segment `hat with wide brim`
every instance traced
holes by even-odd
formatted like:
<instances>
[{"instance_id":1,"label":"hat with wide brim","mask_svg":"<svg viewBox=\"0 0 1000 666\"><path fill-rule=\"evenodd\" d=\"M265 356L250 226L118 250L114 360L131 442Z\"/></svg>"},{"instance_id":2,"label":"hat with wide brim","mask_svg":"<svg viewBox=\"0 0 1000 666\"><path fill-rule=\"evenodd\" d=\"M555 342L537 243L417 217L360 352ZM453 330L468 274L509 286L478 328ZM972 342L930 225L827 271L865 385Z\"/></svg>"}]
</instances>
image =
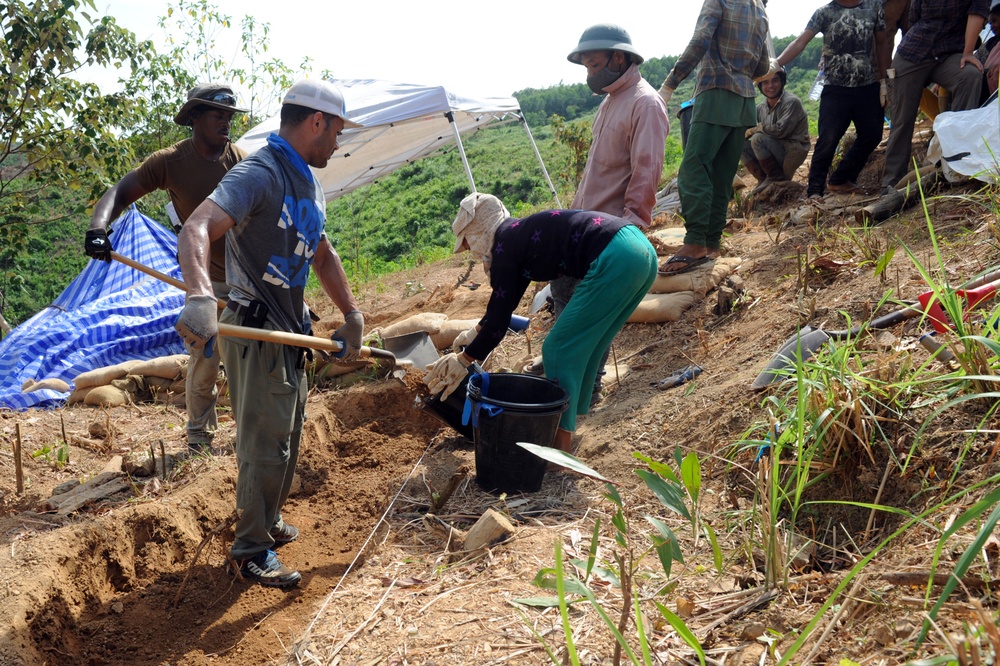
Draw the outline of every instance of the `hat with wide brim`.
<instances>
[{"instance_id":1,"label":"hat with wide brim","mask_svg":"<svg viewBox=\"0 0 1000 666\"><path fill-rule=\"evenodd\" d=\"M174 121L177 125L186 126L192 125L193 120L190 115L191 111L200 106L204 106L236 113L247 113L247 109L236 107L237 99L231 87L224 84L210 83L196 85L188 93L187 100L175 116Z\"/></svg>"},{"instance_id":2,"label":"hat with wide brim","mask_svg":"<svg viewBox=\"0 0 1000 666\"><path fill-rule=\"evenodd\" d=\"M489 255L493 241L493 235L502 222L511 216L500 200L496 196L480 193L474 193L461 200L459 211L452 225L452 230L456 237L456 241L453 252L458 254L466 246L478 256Z\"/></svg>"},{"instance_id":3,"label":"hat with wide brim","mask_svg":"<svg viewBox=\"0 0 1000 666\"><path fill-rule=\"evenodd\" d=\"M567 57L568 61L581 65L581 54L590 51L615 50L626 52L633 56L633 63L637 65L642 63L644 59L632 45L631 39L625 28L612 24L599 24L587 28L583 33L576 48Z\"/></svg>"},{"instance_id":4,"label":"hat with wide brim","mask_svg":"<svg viewBox=\"0 0 1000 666\"><path fill-rule=\"evenodd\" d=\"M349 120L347 113L345 100L341 90L328 81L319 79L303 79L293 84L286 93L281 104L290 104L311 109L339 117L343 120L345 128L363 128L362 124Z\"/></svg>"}]
</instances>

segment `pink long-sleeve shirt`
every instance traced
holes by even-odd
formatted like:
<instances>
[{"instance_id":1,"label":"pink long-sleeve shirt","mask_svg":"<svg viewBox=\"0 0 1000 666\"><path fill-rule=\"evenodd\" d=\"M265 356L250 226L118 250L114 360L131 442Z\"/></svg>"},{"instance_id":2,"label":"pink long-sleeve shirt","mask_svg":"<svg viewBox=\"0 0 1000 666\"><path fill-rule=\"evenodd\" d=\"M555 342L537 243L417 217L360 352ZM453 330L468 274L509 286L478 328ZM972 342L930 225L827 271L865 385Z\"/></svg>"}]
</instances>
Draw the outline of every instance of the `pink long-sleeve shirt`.
<instances>
[{"instance_id":1,"label":"pink long-sleeve shirt","mask_svg":"<svg viewBox=\"0 0 1000 666\"><path fill-rule=\"evenodd\" d=\"M583 210L595 210L622 217L641 228L648 228L663 165L665 141L669 131L669 122L665 106L656 90L642 78L637 66L632 64L622 77L604 90L609 94L601 103L592 128L593 137L582 179L571 207Z\"/></svg>"}]
</instances>

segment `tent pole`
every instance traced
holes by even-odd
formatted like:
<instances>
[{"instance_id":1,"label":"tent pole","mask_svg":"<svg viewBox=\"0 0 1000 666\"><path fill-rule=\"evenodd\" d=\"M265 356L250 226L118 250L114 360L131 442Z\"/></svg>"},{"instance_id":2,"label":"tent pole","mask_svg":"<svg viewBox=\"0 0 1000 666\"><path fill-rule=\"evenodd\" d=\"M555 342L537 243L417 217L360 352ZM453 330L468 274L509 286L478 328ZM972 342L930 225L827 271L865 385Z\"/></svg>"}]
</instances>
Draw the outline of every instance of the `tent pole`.
<instances>
[{"instance_id":1,"label":"tent pole","mask_svg":"<svg viewBox=\"0 0 1000 666\"><path fill-rule=\"evenodd\" d=\"M453 112L449 111L444 114L448 120L453 131L460 155L471 189L472 193L476 193L477 189L473 177L467 158L457 125L454 118Z\"/></svg>"},{"instance_id":2,"label":"tent pole","mask_svg":"<svg viewBox=\"0 0 1000 666\"><path fill-rule=\"evenodd\" d=\"M540 166L545 179L554 198L558 208L563 208L560 200L548 173L541 156L529 127L523 114L519 111L520 120L523 127L526 132Z\"/></svg>"}]
</instances>

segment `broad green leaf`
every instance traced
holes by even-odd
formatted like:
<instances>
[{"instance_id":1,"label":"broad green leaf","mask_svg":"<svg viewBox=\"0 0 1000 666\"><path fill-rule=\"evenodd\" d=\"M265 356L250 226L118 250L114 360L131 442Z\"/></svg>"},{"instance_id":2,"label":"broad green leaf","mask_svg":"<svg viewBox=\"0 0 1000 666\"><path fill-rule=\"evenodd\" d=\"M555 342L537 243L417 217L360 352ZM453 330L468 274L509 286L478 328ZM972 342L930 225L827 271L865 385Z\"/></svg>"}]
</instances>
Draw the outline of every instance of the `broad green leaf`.
<instances>
[{"instance_id":1,"label":"broad green leaf","mask_svg":"<svg viewBox=\"0 0 1000 666\"><path fill-rule=\"evenodd\" d=\"M644 463L655 473L675 483L681 484L681 480L669 466L663 463L654 460L642 454L635 452L633 456Z\"/></svg>"},{"instance_id":2,"label":"broad green leaf","mask_svg":"<svg viewBox=\"0 0 1000 666\"><path fill-rule=\"evenodd\" d=\"M695 452L690 452L683 460L681 464L681 472L684 485L694 502L697 502L699 496L701 485L701 475L700 462Z\"/></svg>"},{"instance_id":3,"label":"broad green leaf","mask_svg":"<svg viewBox=\"0 0 1000 666\"><path fill-rule=\"evenodd\" d=\"M723 558L722 554L715 531L707 522L703 522L701 525L707 536L711 546L713 554L713 562L717 572L721 575L723 574Z\"/></svg>"},{"instance_id":4,"label":"broad green leaf","mask_svg":"<svg viewBox=\"0 0 1000 666\"><path fill-rule=\"evenodd\" d=\"M690 515L684 501L684 496L681 490L675 485L670 484L662 478L654 474L647 470L637 470L636 472L658 499L669 509L690 520Z\"/></svg>"},{"instance_id":5,"label":"broad green leaf","mask_svg":"<svg viewBox=\"0 0 1000 666\"><path fill-rule=\"evenodd\" d=\"M539 607L544 608L559 607L559 601L558 597L535 597L531 598L525 598L511 599L510 602L531 607ZM580 600L567 600L568 605Z\"/></svg>"},{"instance_id":6,"label":"broad green leaf","mask_svg":"<svg viewBox=\"0 0 1000 666\"><path fill-rule=\"evenodd\" d=\"M680 617L673 613L664 605L659 602L654 601L654 603L664 618L691 649L695 651L701 665L705 666L706 662L706 657L703 648L695 635L687 626Z\"/></svg>"},{"instance_id":7,"label":"broad green leaf","mask_svg":"<svg viewBox=\"0 0 1000 666\"><path fill-rule=\"evenodd\" d=\"M524 449L545 460L560 465L580 474L609 484L614 483L605 478L597 472L586 465L577 458L569 454L554 448L541 446L525 442L517 442L516 444Z\"/></svg>"}]
</instances>

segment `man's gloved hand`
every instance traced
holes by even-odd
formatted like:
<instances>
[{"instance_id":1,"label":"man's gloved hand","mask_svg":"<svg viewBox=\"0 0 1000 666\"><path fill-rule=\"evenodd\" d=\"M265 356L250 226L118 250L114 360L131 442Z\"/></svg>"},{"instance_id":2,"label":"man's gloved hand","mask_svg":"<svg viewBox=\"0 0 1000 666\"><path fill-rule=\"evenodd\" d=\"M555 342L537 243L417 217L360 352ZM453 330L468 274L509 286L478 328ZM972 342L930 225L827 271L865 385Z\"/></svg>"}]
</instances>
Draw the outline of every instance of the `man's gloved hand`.
<instances>
[{"instance_id":1,"label":"man's gloved hand","mask_svg":"<svg viewBox=\"0 0 1000 666\"><path fill-rule=\"evenodd\" d=\"M330 336L332 340L343 343L344 347L341 352L333 354L337 359L343 361L353 361L359 357L364 329L364 317L360 310L352 310L345 315L345 323Z\"/></svg>"},{"instance_id":2,"label":"man's gloved hand","mask_svg":"<svg viewBox=\"0 0 1000 666\"><path fill-rule=\"evenodd\" d=\"M473 342L478 333L477 326L474 326L469 329L459 334L453 342L452 349L458 351L463 349Z\"/></svg>"},{"instance_id":3,"label":"man's gloved hand","mask_svg":"<svg viewBox=\"0 0 1000 666\"><path fill-rule=\"evenodd\" d=\"M441 393L440 400L444 401L456 390L468 373L468 369L473 361L467 361L464 353L450 353L440 358L433 364L426 366L427 373L424 377L424 381L432 395Z\"/></svg>"},{"instance_id":4,"label":"man's gloved hand","mask_svg":"<svg viewBox=\"0 0 1000 666\"><path fill-rule=\"evenodd\" d=\"M112 247L108 238L107 233L104 229L88 229L85 235L85 253L90 257L110 263Z\"/></svg>"},{"instance_id":5,"label":"man's gloved hand","mask_svg":"<svg viewBox=\"0 0 1000 666\"><path fill-rule=\"evenodd\" d=\"M196 350L204 347L206 350L205 355L211 358L211 349L214 339L218 333L218 301L214 296L206 295L190 295L186 298L184 307L174 326L182 338Z\"/></svg>"},{"instance_id":6,"label":"man's gloved hand","mask_svg":"<svg viewBox=\"0 0 1000 666\"><path fill-rule=\"evenodd\" d=\"M889 96L888 79L881 79L879 82L879 97L880 103L883 109L887 109L889 102Z\"/></svg>"},{"instance_id":7,"label":"man's gloved hand","mask_svg":"<svg viewBox=\"0 0 1000 666\"><path fill-rule=\"evenodd\" d=\"M768 71L764 75L751 79L755 85L771 79L782 69L782 65L779 64L776 58L769 58L769 64Z\"/></svg>"},{"instance_id":8,"label":"man's gloved hand","mask_svg":"<svg viewBox=\"0 0 1000 666\"><path fill-rule=\"evenodd\" d=\"M674 89L667 86L665 82L663 83L659 89L658 92L665 105L668 104L672 96Z\"/></svg>"}]
</instances>

